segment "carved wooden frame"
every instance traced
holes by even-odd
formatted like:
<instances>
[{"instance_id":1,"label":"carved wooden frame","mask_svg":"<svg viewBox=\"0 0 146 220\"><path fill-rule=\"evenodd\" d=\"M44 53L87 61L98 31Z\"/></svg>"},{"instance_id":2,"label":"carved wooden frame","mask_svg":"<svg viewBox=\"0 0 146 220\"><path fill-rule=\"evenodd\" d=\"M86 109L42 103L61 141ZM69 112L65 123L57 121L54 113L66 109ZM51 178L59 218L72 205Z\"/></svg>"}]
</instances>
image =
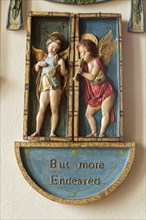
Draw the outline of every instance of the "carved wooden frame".
<instances>
[{"instance_id":1,"label":"carved wooden frame","mask_svg":"<svg viewBox=\"0 0 146 220\"><path fill-rule=\"evenodd\" d=\"M78 133L79 121L79 104L80 100L79 95L79 82L75 82L74 85L74 140L77 141L122 141L123 139L123 94L122 75L122 21L121 14L111 13L96 13L90 14L82 13L76 15L75 26L75 31L76 29L75 36L75 48L77 48L77 45L79 41L79 23L80 19L85 18L117 18L118 20L118 24L119 28L118 33L119 31L119 36L118 40L119 44L119 69L120 75L119 73L120 83L120 127L120 135L117 137L110 137L98 138L91 137L93 138L80 137ZM79 55L77 49L75 49L75 72L77 72Z\"/></svg>"},{"instance_id":2,"label":"carved wooden frame","mask_svg":"<svg viewBox=\"0 0 146 220\"><path fill-rule=\"evenodd\" d=\"M51 141L55 140L60 141L67 141L72 140L72 129L73 107L72 101L73 99L73 85L72 87L73 81L72 82L73 74L73 69L74 49L74 15L73 17L71 13L48 12L31 12L28 14L27 27L27 33L26 52L26 61L25 80L25 89L24 108L24 115L23 132L23 136L24 140L32 140ZM57 17L61 17L70 18L71 20L71 25L70 23L71 28L70 33L70 47L69 66L69 71L68 90L68 126L67 131L68 129L68 133L67 137L31 137L28 133L28 120L29 104L28 106L29 98L29 93L30 79L31 69L30 65L31 59L31 45L32 47L31 40L31 39L32 18L37 17L41 17L39 16L48 18Z\"/></svg>"}]
</instances>

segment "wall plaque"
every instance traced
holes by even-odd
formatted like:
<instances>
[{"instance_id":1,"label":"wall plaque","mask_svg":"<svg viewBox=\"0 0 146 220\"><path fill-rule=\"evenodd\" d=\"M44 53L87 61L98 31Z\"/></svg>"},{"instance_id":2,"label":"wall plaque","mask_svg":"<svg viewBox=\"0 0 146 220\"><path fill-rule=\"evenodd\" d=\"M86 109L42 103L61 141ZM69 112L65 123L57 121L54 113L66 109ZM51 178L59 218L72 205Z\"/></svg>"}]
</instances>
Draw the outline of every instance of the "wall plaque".
<instances>
[{"instance_id":1,"label":"wall plaque","mask_svg":"<svg viewBox=\"0 0 146 220\"><path fill-rule=\"evenodd\" d=\"M84 204L98 200L108 195L112 192L121 184L128 174L133 163L135 152L135 142L123 142L123 97L122 74L122 42L121 27L122 23L120 14L99 13L89 14L80 14L48 12L30 12L28 18L26 58L25 96L24 113L24 126L23 133L24 141L19 142L15 142L15 151L18 164L24 177L33 188L47 198L54 201L66 204ZM51 64L49 60L51 56Z\"/></svg>"},{"instance_id":2,"label":"wall plaque","mask_svg":"<svg viewBox=\"0 0 146 220\"><path fill-rule=\"evenodd\" d=\"M142 0L131 0L131 15L130 17L128 31L130 32L134 32L141 33L145 31L144 14L144 1Z\"/></svg>"},{"instance_id":3,"label":"wall plaque","mask_svg":"<svg viewBox=\"0 0 146 220\"><path fill-rule=\"evenodd\" d=\"M10 0L8 12L7 21L6 28L9 30L19 30L23 28L22 12L22 0Z\"/></svg>"}]
</instances>

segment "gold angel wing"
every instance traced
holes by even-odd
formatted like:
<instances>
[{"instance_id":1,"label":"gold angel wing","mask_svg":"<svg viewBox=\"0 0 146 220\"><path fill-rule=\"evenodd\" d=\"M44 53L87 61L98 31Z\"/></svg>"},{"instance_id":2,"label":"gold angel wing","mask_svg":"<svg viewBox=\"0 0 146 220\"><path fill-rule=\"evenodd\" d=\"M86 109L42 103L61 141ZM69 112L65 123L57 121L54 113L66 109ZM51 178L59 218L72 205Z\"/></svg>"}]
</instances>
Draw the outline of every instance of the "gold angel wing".
<instances>
[{"instance_id":1,"label":"gold angel wing","mask_svg":"<svg viewBox=\"0 0 146 220\"><path fill-rule=\"evenodd\" d=\"M59 53L59 58L63 58L61 59L66 60L68 58L69 54L69 46L67 49Z\"/></svg>"},{"instance_id":2,"label":"gold angel wing","mask_svg":"<svg viewBox=\"0 0 146 220\"><path fill-rule=\"evenodd\" d=\"M115 42L109 44L102 48L101 56L103 60L105 65L108 66L109 63L112 55L115 51L117 47L117 40L113 41Z\"/></svg>"},{"instance_id":3,"label":"gold angel wing","mask_svg":"<svg viewBox=\"0 0 146 220\"><path fill-rule=\"evenodd\" d=\"M47 53L44 51L40 49L38 49L33 46L32 47L32 53L33 53L35 58L37 61L38 62L42 60L46 57L47 57ZM38 92L39 90L40 79L41 75L41 71L40 70L37 74L36 83L36 95L39 102L40 97L40 93ZM32 72L33 74L34 72L34 67L33 65Z\"/></svg>"},{"instance_id":4,"label":"gold angel wing","mask_svg":"<svg viewBox=\"0 0 146 220\"><path fill-rule=\"evenodd\" d=\"M114 31L110 30L107 35L102 38L99 42L99 54L100 56L100 52L102 51L100 51L102 48L104 46L110 43L113 37L113 32Z\"/></svg>"},{"instance_id":5,"label":"gold angel wing","mask_svg":"<svg viewBox=\"0 0 146 220\"><path fill-rule=\"evenodd\" d=\"M46 56L47 58L47 53L45 51L38 49L33 46L32 47L32 53L34 54L35 58L37 61L37 62L43 60Z\"/></svg>"},{"instance_id":6,"label":"gold angel wing","mask_svg":"<svg viewBox=\"0 0 146 220\"><path fill-rule=\"evenodd\" d=\"M105 65L108 66L109 63L112 55L115 51L117 47L117 40L116 40L113 42L111 42L111 41L113 37L113 33L111 29L108 34L99 41L99 56L102 57L103 60Z\"/></svg>"}]
</instances>

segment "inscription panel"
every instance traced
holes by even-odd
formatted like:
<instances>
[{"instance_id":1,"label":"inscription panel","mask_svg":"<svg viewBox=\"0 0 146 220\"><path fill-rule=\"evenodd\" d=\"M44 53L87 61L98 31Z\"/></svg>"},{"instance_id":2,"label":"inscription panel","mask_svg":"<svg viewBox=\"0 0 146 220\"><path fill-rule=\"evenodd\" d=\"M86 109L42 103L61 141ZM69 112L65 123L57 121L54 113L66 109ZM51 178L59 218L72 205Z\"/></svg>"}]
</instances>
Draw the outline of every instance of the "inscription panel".
<instances>
[{"instance_id":1,"label":"inscription panel","mask_svg":"<svg viewBox=\"0 0 146 220\"><path fill-rule=\"evenodd\" d=\"M91 148L93 149L85 148L66 148L62 149L58 148L44 148L21 148L21 156L23 164L28 174L35 183L36 183L43 189L50 194L64 199L74 200L78 199L82 199L94 196L103 192L106 190L116 182L123 172L127 164L130 154L130 148Z\"/></svg>"}]
</instances>

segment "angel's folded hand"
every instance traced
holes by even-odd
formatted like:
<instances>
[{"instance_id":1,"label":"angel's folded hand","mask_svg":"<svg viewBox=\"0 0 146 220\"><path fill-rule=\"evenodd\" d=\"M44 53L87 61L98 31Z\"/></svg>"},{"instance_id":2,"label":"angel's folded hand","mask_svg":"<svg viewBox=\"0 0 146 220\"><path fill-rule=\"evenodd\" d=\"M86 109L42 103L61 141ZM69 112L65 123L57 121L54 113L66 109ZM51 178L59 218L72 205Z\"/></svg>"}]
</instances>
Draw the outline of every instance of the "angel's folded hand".
<instances>
[{"instance_id":1,"label":"angel's folded hand","mask_svg":"<svg viewBox=\"0 0 146 220\"><path fill-rule=\"evenodd\" d=\"M66 64L64 62L63 59L59 59L58 64L58 65L62 66Z\"/></svg>"},{"instance_id":2,"label":"angel's folded hand","mask_svg":"<svg viewBox=\"0 0 146 220\"><path fill-rule=\"evenodd\" d=\"M39 61L38 64L40 67L44 67L48 64L47 63L43 61Z\"/></svg>"}]
</instances>

